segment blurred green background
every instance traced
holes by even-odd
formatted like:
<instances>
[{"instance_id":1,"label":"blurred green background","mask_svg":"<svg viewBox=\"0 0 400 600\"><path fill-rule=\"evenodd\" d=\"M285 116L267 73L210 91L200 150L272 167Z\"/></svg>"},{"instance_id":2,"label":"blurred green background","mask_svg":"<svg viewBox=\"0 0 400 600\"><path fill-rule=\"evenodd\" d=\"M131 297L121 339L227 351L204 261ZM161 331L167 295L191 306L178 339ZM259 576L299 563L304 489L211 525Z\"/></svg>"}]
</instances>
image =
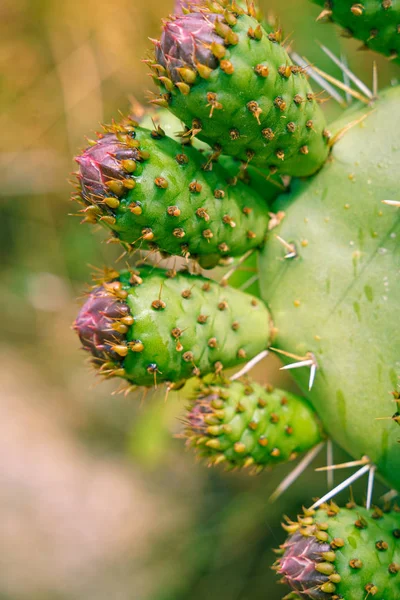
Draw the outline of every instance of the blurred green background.
<instances>
[{"instance_id":1,"label":"blurred green background","mask_svg":"<svg viewBox=\"0 0 400 600\"><path fill-rule=\"evenodd\" d=\"M114 261L120 252L105 243L105 236L68 215L78 209L69 199L71 190L68 180L75 167L72 158L102 122L128 110L133 97L143 102L151 83L142 60L151 47L148 37L158 36L161 18L172 9L172 3L158 0L0 0L0 243L1 247L0 280L1 335L0 348L0 598L6 600L202 600L276 600L286 593L271 570L273 551L285 538L279 524L283 512L293 516L313 498L326 490L325 477L310 470L274 505L267 504L269 495L292 466L254 477L239 473L228 474L194 463L192 454L184 452L182 441L172 436L182 429L178 417L185 404L185 392L171 394L167 402L158 394L112 395L115 383L99 383L85 363L71 324L92 269ZM371 86L373 55L356 51L359 43L338 37L335 27L314 23L319 9L305 0L263 0L262 6L277 13L297 52L336 76L341 76L317 46L320 39L337 54L345 53L352 69ZM254 371L259 380L283 381L276 361L268 359ZM388 85L396 75L396 68L378 57L380 85ZM332 100L324 105L331 119L340 109ZM362 501L365 484L354 491ZM345 457L336 449L335 460ZM313 466L324 463L322 454Z\"/></svg>"}]
</instances>

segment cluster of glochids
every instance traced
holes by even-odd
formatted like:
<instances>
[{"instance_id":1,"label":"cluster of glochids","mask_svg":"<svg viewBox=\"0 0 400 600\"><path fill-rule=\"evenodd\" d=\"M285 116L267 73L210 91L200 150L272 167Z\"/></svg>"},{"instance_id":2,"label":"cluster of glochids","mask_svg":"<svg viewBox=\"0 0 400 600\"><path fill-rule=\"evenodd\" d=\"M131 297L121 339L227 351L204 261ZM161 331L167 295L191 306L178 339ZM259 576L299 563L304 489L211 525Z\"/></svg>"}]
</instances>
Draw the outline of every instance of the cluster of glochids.
<instances>
[{"instance_id":1,"label":"cluster of glochids","mask_svg":"<svg viewBox=\"0 0 400 600\"><path fill-rule=\"evenodd\" d=\"M376 507L370 510L350 502L342 509L332 502L322 505L318 511L311 509L307 510L295 521L288 520L283 526L290 536L277 552L280 556L276 562L275 568L282 577L284 583L288 583L293 591L285 598L293 600L308 598L315 600L365 600L371 596L386 600L398 600L400 592L400 510L396 509L384 511Z\"/></svg>"},{"instance_id":2,"label":"cluster of glochids","mask_svg":"<svg viewBox=\"0 0 400 600\"><path fill-rule=\"evenodd\" d=\"M397 434L385 424L372 436L371 428L380 417L400 424L399 410L390 418L389 389L399 409L396 301L400 292L398 270L400 223L394 214L399 206L397 178L399 126L391 116L397 113L400 90L370 91L340 60L333 58L361 92L341 83L341 88L361 100L363 106L332 125L330 134L319 105L322 98L311 90L306 76L314 71L294 64L286 51L282 31L263 21L252 0L177 0L180 10L166 21L152 58L147 61L161 93L151 101L155 106L145 114L108 125L77 159L79 194L84 221L103 224L128 252L137 249L149 252L134 268L119 272L109 269L90 291L74 325L83 345L102 376L125 379L129 389L166 384L167 390L177 389L196 377L195 391L184 419L186 444L209 464L257 472L308 452L277 490L275 498L303 471L324 444L325 431L357 460L339 466L361 468L318 501L297 520L284 526L290 535L275 566L292 591L288 598L295 600L366 600L370 596L390 600L400 598L399 513L370 510L375 470L392 488L398 489L400 468ZM399 38L392 33L400 8L397 2L365 0L361 3L329 0L322 14L348 27L370 47L394 57ZM303 397L249 381L246 374L266 353L274 337L274 348L295 371ZM252 277L244 281L232 267L221 283L190 273L190 266L212 267L239 257L235 266L243 266L256 249L259 268L251 263ZM345 510L325 501L368 472L367 509L349 504ZM168 271L142 264L155 262L154 252L175 257ZM283 175L293 176L290 192L278 197ZM260 299L244 292L256 278ZM244 364L240 371L228 380L225 370ZM296 178L316 174L304 182Z\"/></svg>"},{"instance_id":3,"label":"cluster of glochids","mask_svg":"<svg viewBox=\"0 0 400 600\"><path fill-rule=\"evenodd\" d=\"M363 42L362 50L370 49L388 56L392 60L398 61L400 49L400 6L397 0L364 0L360 2L355 2L351 0L311 0L315 3L324 7L318 18L320 20L332 20L344 28L343 35L347 37L355 37Z\"/></svg>"}]
</instances>

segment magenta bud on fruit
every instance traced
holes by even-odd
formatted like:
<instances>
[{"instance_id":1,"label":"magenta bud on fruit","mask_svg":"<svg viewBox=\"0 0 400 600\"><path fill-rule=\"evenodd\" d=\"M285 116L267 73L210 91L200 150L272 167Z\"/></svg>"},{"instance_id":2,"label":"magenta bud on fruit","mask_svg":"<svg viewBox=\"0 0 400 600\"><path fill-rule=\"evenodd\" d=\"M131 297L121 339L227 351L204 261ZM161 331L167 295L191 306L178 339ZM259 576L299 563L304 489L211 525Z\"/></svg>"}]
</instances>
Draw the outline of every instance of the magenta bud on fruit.
<instances>
[{"instance_id":1,"label":"magenta bud on fruit","mask_svg":"<svg viewBox=\"0 0 400 600\"><path fill-rule=\"evenodd\" d=\"M74 328L77 332L82 343L84 349L92 354L94 363L99 365L105 360L109 359L113 361L120 360L120 356L112 348L120 345L125 341L125 336L123 328L115 328L115 324L130 314L128 305L109 294L105 293L103 286L93 290L85 303L82 307L74 324Z\"/></svg>"},{"instance_id":2,"label":"magenta bud on fruit","mask_svg":"<svg viewBox=\"0 0 400 600\"><path fill-rule=\"evenodd\" d=\"M89 147L79 156L74 159L79 165L79 172L78 176L81 186L83 199L87 202L92 203L100 200L105 196L109 196L111 192L117 194L120 186L122 190L122 181L125 180L128 174L124 164L130 164L138 158L138 153L137 149L119 141L116 135L111 133L105 135L98 140L95 145Z\"/></svg>"},{"instance_id":3,"label":"magenta bud on fruit","mask_svg":"<svg viewBox=\"0 0 400 600\"><path fill-rule=\"evenodd\" d=\"M174 13L176 15L182 15L183 13L183 9L188 7L185 1L186 0L175 0Z\"/></svg>"},{"instance_id":4,"label":"magenta bud on fruit","mask_svg":"<svg viewBox=\"0 0 400 600\"><path fill-rule=\"evenodd\" d=\"M186 12L189 10L193 10L193 7L197 5L204 5L204 0L175 0L174 13L176 15L180 15L184 14L184 8Z\"/></svg>"},{"instance_id":5,"label":"magenta bud on fruit","mask_svg":"<svg viewBox=\"0 0 400 600\"><path fill-rule=\"evenodd\" d=\"M204 398L202 402L196 403L193 406L187 416L188 421L192 432L198 435L204 435L207 428L207 424L205 420L206 417L213 414L212 402L218 400L219 398L217 394L211 394Z\"/></svg>"},{"instance_id":6,"label":"magenta bud on fruit","mask_svg":"<svg viewBox=\"0 0 400 600\"><path fill-rule=\"evenodd\" d=\"M177 15L181 15L183 11L184 5L185 7L183 0L177 0L175 1L174 10L174 14Z\"/></svg>"},{"instance_id":7,"label":"magenta bud on fruit","mask_svg":"<svg viewBox=\"0 0 400 600\"><path fill-rule=\"evenodd\" d=\"M324 592L319 587L330 580L328 576L316 570L316 566L323 561L322 553L328 552L332 549L328 543L322 543L317 540L315 536L306 536L299 532L295 532L285 543L285 551L279 562L279 572L294 591L305 597L315 600L332 600L332 595Z\"/></svg>"},{"instance_id":8,"label":"magenta bud on fruit","mask_svg":"<svg viewBox=\"0 0 400 600\"><path fill-rule=\"evenodd\" d=\"M157 62L163 66L171 75L173 81L179 83L182 79L177 69L188 68L197 69L199 64L210 69L215 69L218 65L218 60L210 49L213 43L221 44L221 37L216 34L214 25L217 15L207 14L207 20L202 13L189 13L165 24L161 39L156 48L156 54Z\"/></svg>"}]
</instances>

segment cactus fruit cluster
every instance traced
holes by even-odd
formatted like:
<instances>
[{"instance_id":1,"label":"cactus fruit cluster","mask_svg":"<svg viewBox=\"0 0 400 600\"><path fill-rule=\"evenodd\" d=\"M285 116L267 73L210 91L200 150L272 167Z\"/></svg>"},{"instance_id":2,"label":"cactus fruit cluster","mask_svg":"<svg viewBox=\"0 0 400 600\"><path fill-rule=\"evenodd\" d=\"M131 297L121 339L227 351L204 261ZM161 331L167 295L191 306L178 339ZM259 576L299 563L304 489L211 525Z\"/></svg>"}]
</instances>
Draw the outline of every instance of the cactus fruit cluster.
<instances>
[{"instance_id":1,"label":"cactus fruit cluster","mask_svg":"<svg viewBox=\"0 0 400 600\"><path fill-rule=\"evenodd\" d=\"M280 549L276 569L291 589L290 600L367 600L371 595L380 600L400 599L400 512L371 508L374 474L392 489L392 496L400 491L399 405L400 347L398 331L400 287L400 197L398 179L400 164L400 86L370 92L356 105L327 127L318 96L310 87L307 68L291 61L282 31L266 22L252 0L178 0L175 14L168 18L147 62L158 89L148 109L106 127L78 158L78 197L84 222L103 224L126 248L129 267L120 272L109 268L88 294L74 325L83 347L102 376L126 379L129 388L166 386L167 390L181 388L192 378L195 382L184 419L185 444L207 463L258 472L307 452L296 474L329 438L345 449L361 469L284 527L290 536ZM395 59L399 42L400 4L396 1L328 1L322 15L341 23L371 48ZM302 396L251 381L246 373L269 352L276 352L293 374ZM331 500L337 492L368 472L367 508L350 504L340 510ZM219 265L226 270L206 278L201 270ZM227 369L240 366L240 372L231 375Z\"/></svg>"},{"instance_id":2,"label":"cactus fruit cluster","mask_svg":"<svg viewBox=\"0 0 400 600\"><path fill-rule=\"evenodd\" d=\"M311 0L324 8L319 18L332 20L344 29L343 35L347 37L354 37L363 42L362 49L369 49L383 54L392 60L399 61L400 45L400 5L398 0L364 0L358 3L351 0Z\"/></svg>"}]
</instances>

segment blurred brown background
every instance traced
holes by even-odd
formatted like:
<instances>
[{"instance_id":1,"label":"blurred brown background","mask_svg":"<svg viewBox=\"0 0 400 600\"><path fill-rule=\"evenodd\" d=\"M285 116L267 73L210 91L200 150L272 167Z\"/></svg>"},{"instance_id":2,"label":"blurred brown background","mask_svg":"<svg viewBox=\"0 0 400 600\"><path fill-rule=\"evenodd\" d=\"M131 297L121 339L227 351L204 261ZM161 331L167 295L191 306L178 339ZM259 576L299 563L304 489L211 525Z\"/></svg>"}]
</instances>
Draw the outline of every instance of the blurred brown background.
<instances>
[{"instance_id":1,"label":"blurred brown background","mask_svg":"<svg viewBox=\"0 0 400 600\"><path fill-rule=\"evenodd\" d=\"M168 402L151 392L141 404L141 394L113 395L114 383L98 383L85 364L71 325L92 266L110 264L119 252L104 243L105 235L79 223L79 219L68 215L78 209L69 200L71 189L67 181L74 168L72 157L101 122L128 110L132 96L142 101L151 84L141 59L151 47L148 37L158 36L161 18L172 9L172 3L153 0L0 0L0 243L1 247L0 280L1 337L0 344L0 600L201 600L275 600L286 593L275 584L272 549L284 540L279 524L282 513L294 514L313 497L326 491L325 478L310 469L276 505L268 505L267 498L291 466L253 478L243 474L229 474L197 464L173 435L181 429L177 417L185 402L184 392L170 396ZM334 75L339 75L315 42L318 38L336 53L344 52L353 70L371 85L372 55L355 51L359 43L338 38L335 28L314 23L319 9L305 0L263 0L264 9L279 10L282 25L292 36L295 50ZM279 381L278 363L268 360L257 369L258 378ZM378 59L381 86L389 83L396 71L386 60ZM333 101L326 106L331 118L339 112Z\"/></svg>"}]
</instances>

